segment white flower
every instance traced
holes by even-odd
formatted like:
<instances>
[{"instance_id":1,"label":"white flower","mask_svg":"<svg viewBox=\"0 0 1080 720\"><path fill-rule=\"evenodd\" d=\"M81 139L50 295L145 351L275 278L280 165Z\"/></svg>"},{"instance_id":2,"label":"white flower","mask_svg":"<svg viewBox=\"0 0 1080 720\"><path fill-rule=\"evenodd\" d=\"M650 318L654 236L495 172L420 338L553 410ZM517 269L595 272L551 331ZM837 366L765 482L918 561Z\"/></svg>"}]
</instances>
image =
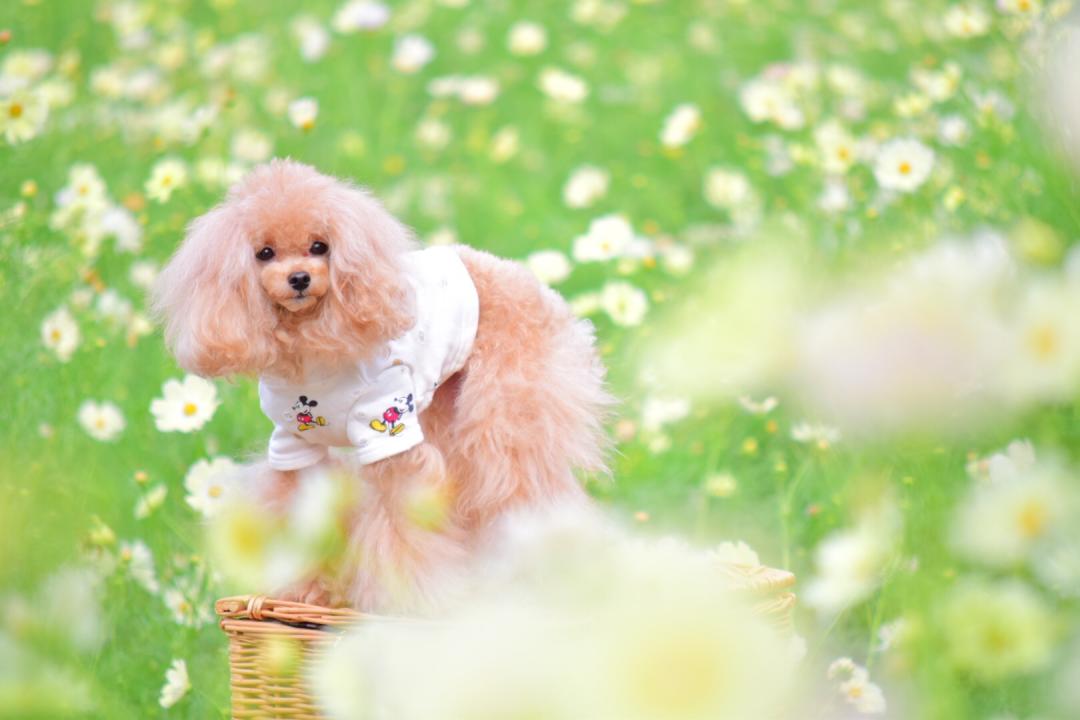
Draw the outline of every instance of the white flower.
<instances>
[{"instance_id":1,"label":"white flower","mask_svg":"<svg viewBox=\"0 0 1080 720\"><path fill-rule=\"evenodd\" d=\"M302 97L289 103L287 112L290 122L296 127L306 131L313 129L318 114L319 108L318 101L313 98L307 97Z\"/></svg>"},{"instance_id":2,"label":"white flower","mask_svg":"<svg viewBox=\"0 0 1080 720\"><path fill-rule=\"evenodd\" d=\"M79 408L77 417L80 424L88 434L95 439L102 441L113 441L124 430L126 423L120 409L112 403L108 402L99 403L88 399Z\"/></svg>"},{"instance_id":3,"label":"white flower","mask_svg":"<svg viewBox=\"0 0 1080 720\"><path fill-rule=\"evenodd\" d=\"M490 157L494 162L499 163L505 162L516 155L520 146L520 135L518 129L512 126L500 128L491 139Z\"/></svg>"},{"instance_id":4,"label":"white flower","mask_svg":"<svg viewBox=\"0 0 1080 720\"><path fill-rule=\"evenodd\" d=\"M829 122L818 127L814 132L814 136L820 155L822 167L825 172L831 174L845 174L856 159L857 153L856 141L841 125L835 122Z\"/></svg>"},{"instance_id":5,"label":"white flower","mask_svg":"<svg viewBox=\"0 0 1080 720\"><path fill-rule=\"evenodd\" d=\"M1039 13L1042 8L1042 4L1041 0L997 0L997 6L1000 11L1007 14L1018 15L1033 15Z\"/></svg>"},{"instance_id":6,"label":"white flower","mask_svg":"<svg viewBox=\"0 0 1080 720\"><path fill-rule=\"evenodd\" d=\"M883 714L886 710L886 702L880 687L870 681L869 674L865 668L855 663L849 658L838 658L828 667L827 676L830 680L840 680L837 690L841 696L861 714Z\"/></svg>"},{"instance_id":7,"label":"white flower","mask_svg":"<svg viewBox=\"0 0 1080 720\"><path fill-rule=\"evenodd\" d=\"M300 46L301 57L307 62L316 62L324 56L329 46L330 36L327 30L314 16L304 15L295 19L292 24L292 31Z\"/></svg>"},{"instance_id":8,"label":"white flower","mask_svg":"<svg viewBox=\"0 0 1080 720\"><path fill-rule=\"evenodd\" d=\"M557 68L546 68L540 73L539 86L543 93L556 102L571 104L581 103L587 98L589 91L587 83L581 78Z\"/></svg>"},{"instance_id":9,"label":"white flower","mask_svg":"<svg viewBox=\"0 0 1080 720\"><path fill-rule=\"evenodd\" d=\"M199 620L195 605L191 601L184 592L177 588L170 588L163 593L162 599L172 615L173 621L180 625L190 627L196 626Z\"/></svg>"},{"instance_id":10,"label":"white flower","mask_svg":"<svg viewBox=\"0 0 1080 720\"><path fill-rule=\"evenodd\" d=\"M185 476L184 485L188 493L186 500L187 504L205 517L213 517L220 509L229 497L231 484L241 467L229 458L219 457L210 461L200 460L193 464Z\"/></svg>"},{"instance_id":11,"label":"white flower","mask_svg":"<svg viewBox=\"0 0 1080 720\"><path fill-rule=\"evenodd\" d=\"M114 236L116 240L116 249L121 252L137 252L142 249L143 231L135 217L130 211L119 205L113 205L106 210L100 219L100 229L104 237Z\"/></svg>"},{"instance_id":12,"label":"white flower","mask_svg":"<svg viewBox=\"0 0 1080 720\"><path fill-rule=\"evenodd\" d=\"M660 141L663 146L671 148L681 147L690 142L701 126L701 113L699 108L691 103L685 103L677 106L665 120L660 135Z\"/></svg>"},{"instance_id":13,"label":"white flower","mask_svg":"<svg viewBox=\"0 0 1080 720\"><path fill-rule=\"evenodd\" d=\"M447 124L435 118L425 118L418 124L415 134L417 142L420 146L433 150L440 150L446 147L451 139L451 130Z\"/></svg>"},{"instance_id":14,"label":"white flower","mask_svg":"<svg viewBox=\"0 0 1080 720\"><path fill-rule=\"evenodd\" d=\"M118 324L127 322L133 311L133 307L131 301L123 297L114 288L109 288L98 296L96 304L96 311L104 320Z\"/></svg>"},{"instance_id":15,"label":"white flower","mask_svg":"<svg viewBox=\"0 0 1080 720\"><path fill-rule=\"evenodd\" d=\"M990 23L990 16L982 7L972 4L951 6L946 12L943 21L946 31L953 36L961 38L970 38L983 35L988 31Z\"/></svg>"},{"instance_id":16,"label":"white flower","mask_svg":"<svg viewBox=\"0 0 1080 720\"><path fill-rule=\"evenodd\" d=\"M520 56L529 56L541 53L547 47L547 34L545 28L538 23L526 21L518 21L510 28L507 40L507 46L512 54Z\"/></svg>"},{"instance_id":17,"label":"white flower","mask_svg":"<svg viewBox=\"0 0 1080 720\"><path fill-rule=\"evenodd\" d=\"M714 168L707 173L704 186L704 195L707 202L720 209L732 210L744 206L753 200L753 190L746 176L738 171L719 168Z\"/></svg>"},{"instance_id":18,"label":"white flower","mask_svg":"<svg viewBox=\"0 0 1080 720\"><path fill-rule=\"evenodd\" d=\"M791 437L798 442L803 443L812 443L824 448L837 442L840 438L840 432L835 428L825 425L815 425L805 422L801 422L792 427L791 433Z\"/></svg>"},{"instance_id":19,"label":"white flower","mask_svg":"<svg viewBox=\"0 0 1080 720\"><path fill-rule=\"evenodd\" d=\"M1038 282L1028 287L1013 309L1009 324L1009 351L1005 357L1005 373L1003 384L1006 392L1015 400L1064 400L1071 398L1080 381L1080 320L1072 310L1080 299L1080 289L1060 283Z\"/></svg>"},{"instance_id":20,"label":"white flower","mask_svg":"<svg viewBox=\"0 0 1080 720\"><path fill-rule=\"evenodd\" d=\"M878 182L884 189L905 192L912 192L922 185L928 178L934 166L935 157L933 151L917 140L901 138L889 141L880 150L875 164L874 173Z\"/></svg>"},{"instance_id":21,"label":"white flower","mask_svg":"<svg viewBox=\"0 0 1080 720\"><path fill-rule=\"evenodd\" d=\"M48 115L48 105L41 93L19 90L7 97L0 97L0 129L8 143L15 144L33 139L41 132Z\"/></svg>"},{"instance_id":22,"label":"white flower","mask_svg":"<svg viewBox=\"0 0 1080 720\"><path fill-rule=\"evenodd\" d=\"M684 418L689 414L691 407L690 401L683 397L669 397L650 395L642 404L641 418L642 422L641 426L644 431L653 432L660 430L666 425Z\"/></svg>"},{"instance_id":23,"label":"white flower","mask_svg":"<svg viewBox=\"0 0 1080 720\"><path fill-rule=\"evenodd\" d=\"M151 412L154 416L157 428L163 432L177 431L182 432L191 432L199 429L209 421L220 403L214 383L198 376L189 374L182 381L171 379L165 382L162 389L163 397L154 399L151 404Z\"/></svg>"},{"instance_id":24,"label":"white flower","mask_svg":"<svg viewBox=\"0 0 1080 720\"><path fill-rule=\"evenodd\" d=\"M644 291L624 281L610 281L603 287L600 297L600 308L604 310L616 325L627 327L639 325L642 321L648 309L648 300Z\"/></svg>"},{"instance_id":25,"label":"white flower","mask_svg":"<svg viewBox=\"0 0 1080 720\"><path fill-rule=\"evenodd\" d=\"M153 261L145 260L141 260L133 263L129 271L128 277L133 284L142 289L148 291L153 285L158 275L158 265Z\"/></svg>"},{"instance_id":26,"label":"white flower","mask_svg":"<svg viewBox=\"0 0 1080 720\"><path fill-rule=\"evenodd\" d=\"M418 72L434 58L435 54L434 46L425 37L415 34L408 34L398 39L395 43L391 63L394 68L403 73L410 74Z\"/></svg>"},{"instance_id":27,"label":"white flower","mask_svg":"<svg viewBox=\"0 0 1080 720\"><path fill-rule=\"evenodd\" d=\"M342 34L349 34L361 31L373 31L382 27L390 20L390 10L386 5L375 0L350 0L335 13L332 22L332 26L335 31Z\"/></svg>"},{"instance_id":28,"label":"white flower","mask_svg":"<svg viewBox=\"0 0 1080 720\"><path fill-rule=\"evenodd\" d=\"M802 111L797 105L789 89L784 85L772 79L757 78L740 88L739 102L750 119L756 123L771 122L784 129L793 130L802 128L805 124L805 117Z\"/></svg>"},{"instance_id":29,"label":"white flower","mask_svg":"<svg viewBox=\"0 0 1080 720\"><path fill-rule=\"evenodd\" d=\"M626 251L636 238L629 222L622 215L606 215L592 220L586 234L574 238L573 253L574 260L581 262L605 261L618 257Z\"/></svg>"},{"instance_id":30,"label":"white flower","mask_svg":"<svg viewBox=\"0 0 1080 720\"><path fill-rule=\"evenodd\" d=\"M949 115L941 118L938 128L938 137L943 144L953 146L958 146L964 144L969 138L971 134L971 129L969 124L966 119L958 115Z\"/></svg>"},{"instance_id":31,"label":"white flower","mask_svg":"<svg viewBox=\"0 0 1080 720\"><path fill-rule=\"evenodd\" d=\"M852 206L852 198L844 181L838 178L829 178L825 183L822 191L817 200L817 206L824 212L833 214L845 211Z\"/></svg>"},{"instance_id":32,"label":"white flower","mask_svg":"<svg viewBox=\"0 0 1080 720\"><path fill-rule=\"evenodd\" d=\"M159 701L160 707L169 708L173 706L183 698L191 688L186 663L183 659L174 659L166 673L165 677L166 681L160 692Z\"/></svg>"},{"instance_id":33,"label":"white flower","mask_svg":"<svg viewBox=\"0 0 1080 720\"><path fill-rule=\"evenodd\" d=\"M458 96L464 104L474 106L488 105L498 97L500 87L496 79L486 76L466 76L461 78L458 87Z\"/></svg>"},{"instance_id":34,"label":"white flower","mask_svg":"<svg viewBox=\"0 0 1080 720\"><path fill-rule=\"evenodd\" d=\"M882 503L880 507L862 513L855 527L837 531L825 538L815 550L816 575L806 587L805 596L807 604L826 614L834 614L867 598L881 582L886 565L893 552L899 530L899 515L889 503Z\"/></svg>"},{"instance_id":35,"label":"white flower","mask_svg":"<svg viewBox=\"0 0 1080 720\"><path fill-rule=\"evenodd\" d=\"M74 318L66 307L62 307L47 315L41 326L41 338L45 346L54 353L61 362L68 362L80 342L80 335L79 328Z\"/></svg>"},{"instance_id":36,"label":"white flower","mask_svg":"<svg viewBox=\"0 0 1080 720\"><path fill-rule=\"evenodd\" d=\"M145 188L148 198L164 203L168 201L174 190L186 184L188 179L188 172L186 164L177 158L167 158L156 163L152 169L150 178L146 183Z\"/></svg>"},{"instance_id":37,"label":"white flower","mask_svg":"<svg viewBox=\"0 0 1080 720\"><path fill-rule=\"evenodd\" d=\"M145 542L138 540L131 542L122 542L119 547L119 559L126 567L133 580L149 592L155 594L159 591L160 586L155 573L153 554Z\"/></svg>"},{"instance_id":38,"label":"white flower","mask_svg":"<svg viewBox=\"0 0 1080 720\"><path fill-rule=\"evenodd\" d=\"M762 415L767 414L776 408L779 404L778 399L773 396L769 396L760 401L756 401L752 398L748 396L740 396L737 401L741 407L748 412L754 415Z\"/></svg>"},{"instance_id":39,"label":"white flower","mask_svg":"<svg viewBox=\"0 0 1080 720\"><path fill-rule=\"evenodd\" d=\"M573 172L563 188L563 201L569 208L585 208L590 206L607 194L610 177L608 172L598 167L586 165L578 168Z\"/></svg>"},{"instance_id":40,"label":"white flower","mask_svg":"<svg viewBox=\"0 0 1080 720\"><path fill-rule=\"evenodd\" d=\"M558 284L567 278L572 270L572 266L565 254L556 250L542 250L530 254L525 261L526 265L541 282L550 285Z\"/></svg>"},{"instance_id":41,"label":"white flower","mask_svg":"<svg viewBox=\"0 0 1080 720\"><path fill-rule=\"evenodd\" d=\"M163 504L166 498L168 489L163 483L159 483L140 498L136 505L134 514L137 519L144 519L148 517L158 508Z\"/></svg>"},{"instance_id":42,"label":"white flower","mask_svg":"<svg viewBox=\"0 0 1080 720\"><path fill-rule=\"evenodd\" d=\"M266 134L250 128L246 128L238 131L233 137L231 145L232 155L238 160L249 163L260 163L269 159L273 152L273 142Z\"/></svg>"}]
</instances>

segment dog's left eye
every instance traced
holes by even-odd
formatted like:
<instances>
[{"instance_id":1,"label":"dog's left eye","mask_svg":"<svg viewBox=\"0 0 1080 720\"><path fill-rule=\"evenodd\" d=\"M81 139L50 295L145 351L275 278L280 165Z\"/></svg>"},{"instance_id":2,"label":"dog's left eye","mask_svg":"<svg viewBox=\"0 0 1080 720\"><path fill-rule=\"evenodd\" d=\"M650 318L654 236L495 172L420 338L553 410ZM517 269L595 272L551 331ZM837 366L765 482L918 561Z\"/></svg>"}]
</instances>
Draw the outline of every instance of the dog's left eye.
<instances>
[{"instance_id":1,"label":"dog's left eye","mask_svg":"<svg viewBox=\"0 0 1080 720\"><path fill-rule=\"evenodd\" d=\"M327 253L329 249L328 245L321 241L315 241L311 246L309 250L310 254L315 255L322 255Z\"/></svg>"}]
</instances>

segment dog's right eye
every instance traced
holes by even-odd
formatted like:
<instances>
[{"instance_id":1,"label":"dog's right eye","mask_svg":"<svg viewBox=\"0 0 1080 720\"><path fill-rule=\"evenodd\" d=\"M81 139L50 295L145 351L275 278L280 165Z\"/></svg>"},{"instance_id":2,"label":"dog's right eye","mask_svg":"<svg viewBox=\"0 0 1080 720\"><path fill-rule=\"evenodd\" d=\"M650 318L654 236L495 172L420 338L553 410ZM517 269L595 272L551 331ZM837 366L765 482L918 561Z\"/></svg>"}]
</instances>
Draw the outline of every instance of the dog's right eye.
<instances>
[{"instance_id":1,"label":"dog's right eye","mask_svg":"<svg viewBox=\"0 0 1080 720\"><path fill-rule=\"evenodd\" d=\"M256 258L261 261L267 261L273 258L275 254L273 249L268 246L264 247L256 253Z\"/></svg>"}]
</instances>

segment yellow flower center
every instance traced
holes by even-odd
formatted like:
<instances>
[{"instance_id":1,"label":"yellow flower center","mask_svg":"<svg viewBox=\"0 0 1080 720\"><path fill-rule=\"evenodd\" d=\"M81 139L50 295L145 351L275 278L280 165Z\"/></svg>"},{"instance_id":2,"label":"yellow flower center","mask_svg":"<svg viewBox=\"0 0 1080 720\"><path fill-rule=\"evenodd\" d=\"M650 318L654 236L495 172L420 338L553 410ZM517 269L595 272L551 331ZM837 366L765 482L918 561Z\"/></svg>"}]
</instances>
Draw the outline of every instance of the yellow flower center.
<instances>
[{"instance_id":1,"label":"yellow flower center","mask_svg":"<svg viewBox=\"0 0 1080 720\"><path fill-rule=\"evenodd\" d=\"M842 161L848 161L851 156L851 151L846 147L839 147L836 153L838 158Z\"/></svg>"},{"instance_id":2,"label":"yellow flower center","mask_svg":"<svg viewBox=\"0 0 1080 720\"><path fill-rule=\"evenodd\" d=\"M161 184L167 187L173 183L173 177L169 174L164 174L161 179Z\"/></svg>"},{"instance_id":3,"label":"yellow flower center","mask_svg":"<svg viewBox=\"0 0 1080 720\"><path fill-rule=\"evenodd\" d=\"M907 175L911 173L912 169L912 165L907 161L902 161L898 167L898 171L903 175Z\"/></svg>"},{"instance_id":4,"label":"yellow flower center","mask_svg":"<svg viewBox=\"0 0 1080 720\"><path fill-rule=\"evenodd\" d=\"M186 416L192 416L197 412L197 408L196 404L188 402L183 406L183 411Z\"/></svg>"},{"instance_id":5,"label":"yellow flower center","mask_svg":"<svg viewBox=\"0 0 1080 720\"><path fill-rule=\"evenodd\" d=\"M102 430L106 428L106 422L103 417L99 417L95 419L94 424L95 428Z\"/></svg>"},{"instance_id":6,"label":"yellow flower center","mask_svg":"<svg viewBox=\"0 0 1080 720\"><path fill-rule=\"evenodd\" d=\"M848 688L847 694L849 698L854 699L858 699L862 697L863 693L863 687L860 685L854 685Z\"/></svg>"},{"instance_id":7,"label":"yellow flower center","mask_svg":"<svg viewBox=\"0 0 1080 720\"><path fill-rule=\"evenodd\" d=\"M1043 534L1048 521L1048 512L1045 506L1037 501L1032 500L1027 502L1021 507L1016 519L1021 534L1026 538L1036 538Z\"/></svg>"},{"instance_id":8,"label":"yellow flower center","mask_svg":"<svg viewBox=\"0 0 1080 720\"><path fill-rule=\"evenodd\" d=\"M1030 345L1035 354L1039 359L1048 360L1058 352L1060 344L1059 338L1055 328L1049 325L1043 325L1033 329L1029 338Z\"/></svg>"},{"instance_id":9,"label":"yellow flower center","mask_svg":"<svg viewBox=\"0 0 1080 720\"><path fill-rule=\"evenodd\" d=\"M1025 12L1030 10L1032 6L1031 0L1018 0L1017 5L1018 9Z\"/></svg>"},{"instance_id":10,"label":"yellow flower center","mask_svg":"<svg viewBox=\"0 0 1080 720\"><path fill-rule=\"evenodd\" d=\"M50 338L55 342L60 340L62 336L61 330L57 329L53 329L50 334Z\"/></svg>"},{"instance_id":11,"label":"yellow flower center","mask_svg":"<svg viewBox=\"0 0 1080 720\"><path fill-rule=\"evenodd\" d=\"M212 485L208 490L208 495L212 498L219 498L223 492L223 488L219 485Z\"/></svg>"},{"instance_id":12,"label":"yellow flower center","mask_svg":"<svg viewBox=\"0 0 1080 720\"><path fill-rule=\"evenodd\" d=\"M23 108L22 105L16 102L11 104L9 108L9 114L11 118L16 119L22 116L23 112Z\"/></svg>"}]
</instances>

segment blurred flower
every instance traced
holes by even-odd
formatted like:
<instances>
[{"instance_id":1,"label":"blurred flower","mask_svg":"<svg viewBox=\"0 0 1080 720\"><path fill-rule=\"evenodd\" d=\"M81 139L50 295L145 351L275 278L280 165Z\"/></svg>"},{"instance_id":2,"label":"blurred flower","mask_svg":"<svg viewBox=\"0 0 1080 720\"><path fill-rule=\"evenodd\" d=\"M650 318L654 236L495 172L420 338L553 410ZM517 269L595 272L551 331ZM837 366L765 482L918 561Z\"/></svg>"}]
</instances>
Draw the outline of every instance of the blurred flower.
<instances>
[{"instance_id":1,"label":"blurred flower","mask_svg":"<svg viewBox=\"0 0 1080 720\"><path fill-rule=\"evenodd\" d=\"M541 282L550 285L558 284L567 278L572 270L572 266L568 258L563 253L556 250L541 250L530 254L525 261L526 265Z\"/></svg>"},{"instance_id":2,"label":"blurred flower","mask_svg":"<svg viewBox=\"0 0 1080 720\"><path fill-rule=\"evenodd\" d=\"M754 191L745 175L739 171L719 168L713 168L706 174L704 189L704 195L706 200L715 207L727 210L734 210L754 202Z\"/></svg>"},{"instance_id":3,"label":"blurred flower","mask_svg":"<svg viewBox=\"0 0 1080 720\"><path fill-rule=\"evenodd\" d=\"M133 580L151 594L158 594L160 586L156 575L152 550L141 540L121 542L118 549L121 566L125 568Z\"/></svg>"},{"instance_id":4,"label":"blurred flower","mask_svg":"<svg viewBox=\"0 0 1080 720\"><path fill-rule=\"evenodd\" d=\"M1064 283L1049 281L1031 283L1016 302L1011 313L1008 343L1010 352L1005 353L1004 386L1007 395L1020 400L1071 400L1080 384L1080 322L1071 310L1080 300L1080 289Z\"/></svg>"},{"instance_id":5,"label":"blurred flower","mask_svg":"<svg viewBox=\"0 0 1080 720\"><path fill-rule=\"evenodd\" d=\"M416 141L422 147L433 150L443 150L451 140L451 129L446 123L434 118L424 118L418 125L416 129Z\"/></svg>"},{"instance_id":6,"label":"blurred flower","mask_svg":"<svg viewBox=\"0 0 1080 720\"><path fill-rule=\"evenodd\" d=\"M752 398L748 396L740 396L737 401L741 407L748 412L754 415L761 415L768 414L778 406L779 402L777 398L773 396L769 396L760 401L756 401Z\"/></svg>"},{"instance_id":7,"label":"blurred flower","mask_svg":"<svg viewBox=\"0 0 1080 720\"><path fill-rule=\"evenodd\" d=\"M834 121L822 125L815 129L814 136L821 157L822 169L829 174L845 174L856 160L857 152L855 140L846 129Z\"/></svg>"},{"instance_id":8,"label":"blurred flower","mask_svg":"<svg viewBox=\"0 0 1080 720\"><path fill-rule=\"evenodd\" d=\"M641 417L641 428L648 432L654 432L660 430L663 426L680 420L689 415L691 408L690 402L687 398L665 396L649 395L642 404Z\"/></svg>"},{"instance_id":9,"label":"blurred flower","mask_svg":"<svg viewBox=\"0 0 1080 720\"><path fill-rule=\"evenodd\" d=\"M610 177L607 171L597 167L587 165L578 167L571 175L563 188L563 201L569 208L585 208L592 205L607 194Z\"/></svg>"},{"instance_id":10,"label":"blurred flower","mask_svg":"<svg viewBox=\"0 0 1080 720\"><path fill-rule=\"evenodd\" d=\"M861 714L884 714L886 710L886 702L881 688L870 681L868 671L863 667L855 663L849 658L844 657L836 660L828 667L827 676L830 680L838 681L837 690L841 696Z\"/></svg>"},{"instance_id":11,"label":"blurred flower","mask_svg":"<svg viewBox=\"0 0 1080 720\"><path fill-rule=\"evenodd\" d=\"M816 574L806 588L804 596L807 604L825 614L832 615L866 599L881 583L889 560L895 551L900 529L900 515L890 502L884 501L878 505L863 511L854 527L833 532L818 545L814 553Z\"/></svg>"},{"instance_id":12,"label":"blurred flower","mask_svg":"<svg viewBox=\"0 0 1080 720\"><path fill-rule=\"evenodd\" d=\"M18 90L9 96L0 98L0 129L8 143L16 144L33 139L41 132L48 116L48 105L41 93L27 90Z\"/></svg>"},{"instance_id":13,"label":"blurred flower","mask_svg":"<svg viewBox=\"0 0 1080 720\"><path fill-rule=\"evenodd\" d=\"M79 345L80 339L79 328L74 318L66 307L61 307L48 315L42 323L41 330L42 341L46 347L54 353L61 362L67 362Z\"/></svg>"},{"instance_id":14,"label":"blurred flower","mask_svg":"<svg viewBox=\"0 0 1080 720\"><path fill-rule=\"evenodd\" d=\"M377 30L386 25L390 18L390 10L386 5L376 0L350 0L336 11L332 20L332 26L335 31L342 34L349 34L361 31L372 31Z\"/></svg>"},{"instance_id":15,"label":"blurred flower","mask_svg":"<svg viewBox=\"0 0 1080 720\"><path fill-rule=\"evenodd\" d=\"M156 280L158 273L158 265L153 261L143 260L132 263L128 275L131 282L136 286L148 292Z\"/></svg>"},{"instance_id":16,"label":"blurred flower","mask_svg":"<svg viewBox=\"0 0 1080 720\"><path fill-rule=\"evenodd\" d=\"M116 238L116 249L121 252L139 252L142 248L142 239L143 233L142 228L131 212L122 206L112 205L102 215L100 221L100 228L105 237L112 236Z\"/></svg>"},{"instance_id":17,"label":"blurred flower","mask_svg":"<svg viewBox=\"0 0 1080 720\"><path fill-rule=\"evenodd\" d=\"M269 159L273 152L273 142L266 134L250 128L245 128L238 131L233 137L231 145L232 155L237 159L244 162L255 164L263 162Z\"/></svg>"},{"instance_id":18,"label":"blurred flower","mask_svg":"<svg viewBox=\"0 0 1080 720\"><path fill-rule=\"evenodd\" d=\"M150 179L146 183L145 188L148 198L164 203L169 200L174 190L187 184L188 178L188 172L186 164L181 160L174 158L166 158L156 163L152 170Z\"/></svg>"},{"instance_id":19,"label":"blurred flower","mask_svg":"<svg viewBox=\"0 0 1080 720\"><path fill-rule=\"evenodd\" d=\"M415 34L409 34L398 39L395 43L391 63L395 69L402 73L411 74L418 72L434 58L435 54L434 46L425 37Z\"/></svg>"},{"instance_id":20,"label":"blurred flower","mask_svg":"<svg viewBox=\"0 0 1080 720\"><path fill-rule=\"evenodd\" d=\"M543 52L547 45L547 34L545 28L538 23L526 21L517 21L509 30L507 41L507 46L512 54L520 56L532 56Z\"/></svg>"},{"instance_id":21,"label":"blurred flower","mask_svg":"<svg viewBox=\"0 0 1080 720\"><path fill-rule=\"evenodd\" d=\"M520 134L516 127L508 126L499 129L493 136L491 140L490 155L491 159L497 163L505 162L516 155L520 146Z\"/></svg>"},{"instance_id":22,"label":"blurred flower","mask_svg":"<svg viewBox=\"0 0 1080 720\"><path fill-rule=\"evenodd\" d=\"M166 432L176 431L183 432L191 432L199 429L211 419L220 402L217 396L216 385L210 381L195 375L187 374L182 381L171 379L165 382L162 388L163 397L152 400L150 408L159 431Z\"/></svg>"},{"instance_id":23,"label":"blurred flower","mask_svg":"<svg viewBox=\"0 0 1080 720\"><path fill-rule=\"evenodd\" d=\"M168 489L163 483L160 483L140 497L136 505L134 513L136 519L144 519L148 517L158 508L163 504L166 498Z\"/></svg>"},{"instance_id":24,"label":"blurred flower","mask_svg":"<svg viewBox=\"0 0 1080 720\"><path fill-rule=\"evenodd\" d=\"M160 692L159 705L163 708L171 708L185 696L191 687L185 660L181 659L174 659L165 675L166 681Z\"/></svg>"},{"instance_id":25,"label":"blurred flower","mask_svg":"<svg viewBox=\"0 0 1080 720\"><path fill-rule=\"evenodd\" d=\"M757 568L761 565L757 552L743 541L732 542L724 541L715 546L712 552L713 558L722 563L738 565ZM720 478L724 476L717 475L712 478ZM734 479L730 478L733 485Z\"/></svg>"},{"instance_id":26,"label":"blurred flower","mask_svg":"<svg viewBox=\"0 0 1080 720\"><path fill-rule=\"evenodd\" d=\"M997 0L996 4L999 10L1006 14L1019 15L1031 15L1038 14L1042 9L1042 0Z\"/></svg>"},{"instance_id":27,"label":"blurred flower","mask_svg":"<svg viewBox=\"0 0 1080 720\"><path fill-rule=\"evenodd\" d=\"M805 124L805 115L796 103L790 89L774 77L764 76L754 79L743 85L739 92L739 101L744 111L754 123L771 122L786 130L794 130L802 128Z\"/></svg>"},{"instance_id":28,"label":"blurred flower","mask_svg":"<svg viewBox=\"0 0 1080 720\"><path fill-rule=\"evenodd\" d=\"M1064 475L1064 470L1051 463L1037 463L1015 474L996 471L991 480L975 483L964 502L959 507L952 530L952 543L960 553L970 558L995 567L1009 567L1042 555L1050 542L1075 525L1078 499Z\"/></svg>"},{"instance_id":29,"label":"blurred flower","mask_svg":"<svg viewBox=\"0 0 1080 720\"><path fill-rule=\"evenodd\" d=\"M116 439L124 429L126 425L123 415L117 406L109 402L100 403L90 400L85 400L78 410L78 421L85 431L96 440L105 441L111 441Z\"/></svg>"},{"instance_id":30,"label":"blurred flower","mask_svg":"<svg viewBox=\"0 0 1080 720\"><path fill-rule=\"evenodd\" d=\"M934 165L934 152L918 141L913 139L894 139L882 146L875 163L874 174L879 184L886 190L897 190L901 192L911 192L918 188L927 180Z\"/></svg>"},{"instance_id":31,"label":"blurred flower","mask_svg":"<svg viewBox=\"0 0 1080 720\"><path fill-rule=\"evenodd\" d=\"M543 93L556 102L572 104L580 103L586 99L589 93L588 85L582 78L557 68L550 67L544 69L539 76L539 86Z\"/></svg>"},{"instance_id":32,"label":"blurred flower","mask_svg":"<svg viewBox=\"0 0 1080 720\"><path fill-rule=\"evenodd\" d=\"M639 325L647 312L649 303L646 294L640 289L624 281L608 281L602 289L599 302L600 306L609 316L616 325L627 327Z\"/></svg>"},{"instance_id":33,"label":"blurred flower","mask_svg":"<svg viewBox=\"0 0 1080 720\"><path fill-rule=\"evenodd\" d=\"M800 422L792 427L791 437L799 443L810 443L822 448L826 448L836 443L842 437L838 429L825 425L815 425L805 422Z\"/></svg>"},{"instance_id":34,"label":"blurred flower","mask_svg":"<svg viewBox=\"0 0 1080 720\"><path fill-rule=\"evenodd\" d=\"M633 229L625 217L618 215L606 215L592 220L586 233L575 238L573 246L573 258L578 262L606 261L620 256L628 249L635 237Z\"/></svg>"},{"instance_id":35,"label":"blurred flower","mask_svg":"<svg viewBox=\"0 0 1080 720\"><path fill-rule=\"evenodd\" d=\"M993 683L1012 676L1032 673L1048 666L1052 659L1055 636L1055 621L1052 612L1036 592L1022 581L1015 579L998 580L968 579L956 586L945 599L940 615L941 628L948 656L958 669L969 673L983 683Z\"/></svg>"},{"instance_id":36,"label":"blurred flower","mask_svg":"<svg viewBox=\"0 0 1080 720\"><path fill-rule=\"evenodd\" d=\"M951 146L959 146L964 144L970 137L971 133L971 129L966 119L958 115L949 115L941 118L938 130L938 137L943 144Z\"/></svg>"},{"instance_id":37,"label":"blurred flower","mask_svg":"<svg viewBox=\"0 0 1080 720\"><path fill-rule=\"evenodd\" d=\"M699 108L691 103L685 103L677 106L665 119L660 135L660 141L663 146L670 148L682 147L690 142L701 126L701 113Z\"/></svg>"},{"instance_id":38,"label":"blurred flower","mask_svg":"<svg viewBox=\"0 0 1080 720\"><path fill-rule=\"evenodd\" d=\"M291 25L292 31L300 46L301 56L305 62L316 62L324 56L329 46L330 40L330 34L318 19L310 15L303 15L294 19Z\"/></svg>"},{"instance_id":39,"label":"blurred flower","mask_svg":"<svg viewBox=\"0 0 1080 720\"><path fill-rule=\"evenodd\" d=\"M318 101L309 97L302 97L289 103L288 108L288 116L291 123L296 127L306 131L311 130L315 124L319 109Z\"/></svg>"},{"instance_id":40,"label":"blurred flower","mask_svg":"<svg viewBox=\"0 0 1080 720\"><path fill-rule=\"evenodd\" d=\"M950 6L944 16L943 23L946 30L951 35L962 38L977 37L986 34L990 25L990 16L981 6L973 4L965 4Z\"/></svg>"}]
</instances>

